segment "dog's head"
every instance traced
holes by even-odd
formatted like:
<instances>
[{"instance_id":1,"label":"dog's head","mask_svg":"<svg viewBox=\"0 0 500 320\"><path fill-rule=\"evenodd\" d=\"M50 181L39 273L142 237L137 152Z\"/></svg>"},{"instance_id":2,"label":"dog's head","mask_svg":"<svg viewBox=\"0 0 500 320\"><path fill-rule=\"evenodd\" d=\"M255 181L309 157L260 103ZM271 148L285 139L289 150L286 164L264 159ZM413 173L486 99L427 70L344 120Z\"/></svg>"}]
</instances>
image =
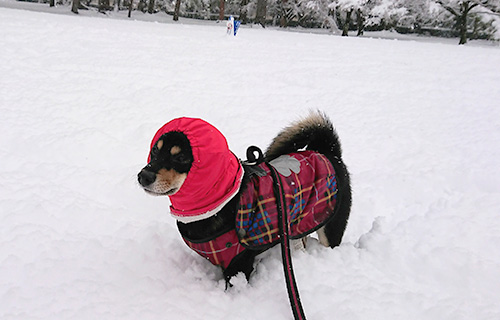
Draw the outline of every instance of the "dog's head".
<instances>
[{"instance_id":1,"label":"dog's head","mask_svg":"<svg viewBox=\"0 0 500 320\"><path fill-rule=\"evenodd\" d=\"M145 191L153 195L172 195L179 191L186 179L194 159L190 142L184 133L177 131L171 131L162 135L153 145L150 152L148 164L138 173L138 181Z\"/></svg>"},{"instance_id":2,"label":"dog's head","mask_svg":"<svg viewBox=\"0 0 500 320\"><path fill-rule=\"evenodd\" d=\"M234 154L230 151L226 140L220 131L210 124L200 119L190 118L178 118L169 122L159 129L152 140L148 164L138 173L138 181L145 191L154 195L168 195L171 203L170 211L173 216L180 221L186 223L203 219L215 214L238 192L243 175L243 170L240 163Z\"/></svg>"}]
</instances>

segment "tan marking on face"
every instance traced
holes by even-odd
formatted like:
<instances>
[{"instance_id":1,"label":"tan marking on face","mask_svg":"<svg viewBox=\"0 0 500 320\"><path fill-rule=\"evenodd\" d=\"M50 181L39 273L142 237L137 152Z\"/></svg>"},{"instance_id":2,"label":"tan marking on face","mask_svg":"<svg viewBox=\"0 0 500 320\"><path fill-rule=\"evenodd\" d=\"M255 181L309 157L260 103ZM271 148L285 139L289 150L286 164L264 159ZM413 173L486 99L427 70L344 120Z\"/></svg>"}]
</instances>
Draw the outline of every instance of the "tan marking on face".
<instances>
[{"instance_id":1,"label":"tan marking on face","mask_svg":"<svg viewBox=\"0 0 500 320\"><path fill-rule=\"evenodd\" d=\"M157 142L157 146L158 150L162 150L161 149L164 143L163 140L160 140Z\"/></svg>"},{"instance_id":2,"label":"tan marking on face","mask_svg":"<svg viewBox=\"0 0 500 320\"><path fill-rule=\"evenodd\" d=\"M173 169L169 170L165 169L160 169L158 173L155 181L152 185L148 187L149 191L159 194L173 195L175 193L180 189L184 182L187 177L187 173L179 173Z\"/></svg>"},{"instance_id":3,"label":"tan marking on face","mask_svg":"<svg viewBox=\"0 0 500 320\"><path fill-rule=\"evenodd\" d=\"M180 147L176 146L173 146L170 151L171 155L175 155L180 153L182 151Z\"/></svg>"}]
</instances>

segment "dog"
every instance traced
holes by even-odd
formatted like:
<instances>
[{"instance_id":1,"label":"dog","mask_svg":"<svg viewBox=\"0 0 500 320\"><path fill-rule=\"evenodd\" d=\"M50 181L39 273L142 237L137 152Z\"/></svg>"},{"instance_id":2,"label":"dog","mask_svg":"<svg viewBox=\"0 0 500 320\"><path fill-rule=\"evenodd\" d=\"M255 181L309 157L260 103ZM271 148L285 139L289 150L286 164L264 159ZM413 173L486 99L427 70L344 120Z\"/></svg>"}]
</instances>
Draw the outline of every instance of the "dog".
<instances>
[{"instance_id":1,"label":"dog","mask_svg":"<svg viewBox=\"0 0 500 320\"><path fill-rule=\"evenodd\" d=\"M263 155L257 147L247 152L248 161L240 161L229 149L225 137L215 127L200 119L180 118L172 120L159 129L152 140L147 165L138 173L138 182L147 193L158 196L169 196L171 203L170 211L177 221L178 230L187 245L214 264L221 267L227 284L238 272L243 272L248 281L252 273L255 257L276 244L279 237L274 219L277 214L269 165L278 170L284 189L292 239L303 239L316 230L320 244L333 248L340 244L349 218L351 205L351 189L349 172L342 159L342 152L339 138L331 122L326 115L320 112L313 112L307 117L283 129L274 139Z\"/></svg>"}]
</instances>

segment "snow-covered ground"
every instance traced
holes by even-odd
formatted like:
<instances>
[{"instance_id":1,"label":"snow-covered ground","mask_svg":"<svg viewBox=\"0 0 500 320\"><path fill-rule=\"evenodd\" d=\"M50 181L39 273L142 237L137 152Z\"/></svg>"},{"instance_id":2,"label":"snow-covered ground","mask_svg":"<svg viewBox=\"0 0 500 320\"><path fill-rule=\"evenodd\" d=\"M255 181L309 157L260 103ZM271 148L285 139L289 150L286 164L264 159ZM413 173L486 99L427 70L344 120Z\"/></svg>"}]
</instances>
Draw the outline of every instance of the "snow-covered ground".
<instances>
[{"instance_id":1,"label":"snow-covered ground","mask_svg":"<svg viewBox=\"0 0 500 320\"><path fill-rule=\"evenodd\" d=\"M200 117L214 124L225 134L234 153L243 158L247 146L254 144L265 148L280 128L316 107L330 115L343 141L344 157L352 173L354 196L350 222L342 246L330 251L312 243L305 252L294 252L295 273L308 319L454 319L500 319L500 108L500 52L499 47L337 37L243 27L237 37L227 37L224 24L169 24L42 13L0 8L0 319L291 319L279 250L270 250L258 264L250 284L240 276L233 280L234 287L226 292L220 271L191 251L182 241L168 212L169 199L146 196L136 182L136 174L146 162L150 138L163 123L177 116Z\"/></svg>"}]
</instances>

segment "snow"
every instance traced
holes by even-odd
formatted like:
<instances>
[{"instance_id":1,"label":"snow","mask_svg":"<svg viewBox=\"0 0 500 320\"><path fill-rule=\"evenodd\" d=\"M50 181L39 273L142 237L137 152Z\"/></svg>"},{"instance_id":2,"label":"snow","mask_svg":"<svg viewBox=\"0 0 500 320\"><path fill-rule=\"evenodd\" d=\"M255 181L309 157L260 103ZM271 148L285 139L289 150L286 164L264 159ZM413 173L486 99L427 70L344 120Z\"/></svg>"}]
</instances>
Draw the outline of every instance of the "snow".
<instances>
[{"instance_id":1,"label":"snow","mask_svg":"<svg viewBox=\"0 0 500 320\"><path fill-rule=\"evenodd\" d=\"M32 12L0 7L0 222L0 319L291 319L278 247L263 255L249 284L241 275L233 279L234 287L225 292L221 272L189 249L182 241L168 212L169 199L147 196L137 184L136 173L145 165L150 140L161 125L177 116L202 117L223 131L233 151L242 158L248 145L266 146L280 129L313 109L322 109L331 117L343 142L344 158L351 171L354 192L352 214L342 246L330 251L311 240L306 252L294 252L294 267L306 315L311 319L500 319L500 291L500 173L497 162L500 157L500 48L485 45L459 46L454 42L398 41L285 32L242 26L237 37L227 37L224 24L159 23Z\"/></svg>"}]
</instances>

